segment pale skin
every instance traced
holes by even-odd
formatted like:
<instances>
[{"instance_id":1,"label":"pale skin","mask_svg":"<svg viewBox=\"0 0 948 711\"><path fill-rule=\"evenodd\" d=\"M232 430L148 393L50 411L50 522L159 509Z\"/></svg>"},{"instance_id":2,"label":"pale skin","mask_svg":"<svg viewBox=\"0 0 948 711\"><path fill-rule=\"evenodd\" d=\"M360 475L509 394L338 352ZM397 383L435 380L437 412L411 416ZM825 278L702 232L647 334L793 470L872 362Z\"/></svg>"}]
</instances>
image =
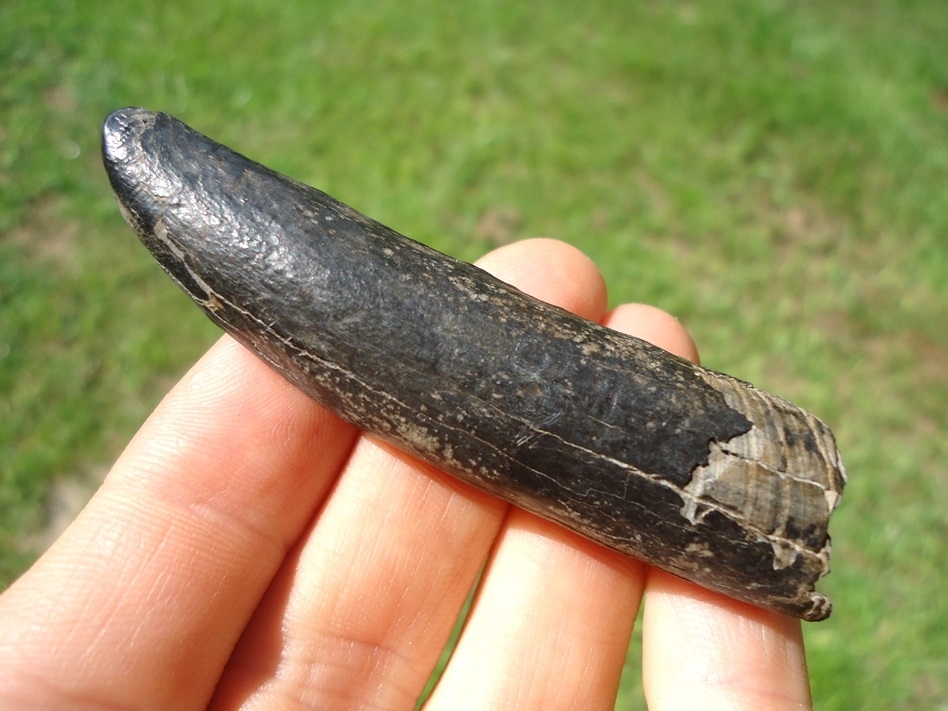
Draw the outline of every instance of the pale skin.
<instances>
[{"instance_id":1,"label":"pale skin","mask_svg":"<svg viewBox=\"0 0 948 711\"><path fill-rule=\"evenodd\" d=\"M636 614L644 598L643 677L649 709L803 709L812 707L799 621L715 595L600 546L471 488L353 429L304 396L228 336L223 338L183 378L138 432L88 506L47 553L0 597L0 707L7 709L277 709L332 708L414 709L468 594L484 568L468 622L426 709L612 709ZM573 248L553 240L527 240L494 251L479 264L523 291L697 361L697 351L676 319L652 307L628 303L607 313L604 283L593 263Z\"/></svg>"}]
</instances>

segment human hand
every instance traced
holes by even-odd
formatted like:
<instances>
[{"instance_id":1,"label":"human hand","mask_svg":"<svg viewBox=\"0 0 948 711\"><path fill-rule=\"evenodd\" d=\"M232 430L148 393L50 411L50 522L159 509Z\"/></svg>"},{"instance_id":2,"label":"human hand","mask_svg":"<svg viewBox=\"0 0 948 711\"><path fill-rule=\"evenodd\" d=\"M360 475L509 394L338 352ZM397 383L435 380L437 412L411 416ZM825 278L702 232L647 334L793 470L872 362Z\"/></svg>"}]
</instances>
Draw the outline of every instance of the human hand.
<instances>
[{"instance_id":1,"label":"human hand","mask_svg":"<svg viewBox=\"0 0 948 711\"><path fill-rule=\"evenodd\" d=\"M459 482L359 432L311 401L229 337L223 337L165 399L130 444L89 505L39 562L0 597L0 707L7 709L375 708L412 709L434 668L467 595L483 570L473 605L457 647L426 709L612 709L631 632L644 593L644 684L650 709L720 708L797 709L811 706L799 621L719 596L607 549ZM481 260L483 267L531 294L695 360L695 346L677 321L650 306L624 305L607 314L604 281L588 259L559 241L531 240L497 250Z\"/></svg>"}]
</instances>

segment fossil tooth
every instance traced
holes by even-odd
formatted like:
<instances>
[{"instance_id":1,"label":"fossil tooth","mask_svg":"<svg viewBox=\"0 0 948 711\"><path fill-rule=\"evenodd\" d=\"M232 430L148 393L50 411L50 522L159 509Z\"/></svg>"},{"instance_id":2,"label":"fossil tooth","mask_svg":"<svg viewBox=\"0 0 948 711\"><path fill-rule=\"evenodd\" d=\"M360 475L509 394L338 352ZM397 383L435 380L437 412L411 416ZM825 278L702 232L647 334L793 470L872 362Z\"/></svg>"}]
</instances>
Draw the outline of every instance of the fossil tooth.
<instances>
[{"instance_id":1,"label":"fossil tooth","mask_svg":"<svg viewBox=\"0 0 948 711\"><path fill-rule=\"evenodd\" d=\"M476 267L431 250L358 213L320 191L280 175L211 140L166 114L124 108L106 119L103 137L104 163L124 216L164 269L212 319L306 393L348 421L459 478L603 544L706 587L762 607L811 620L825 619L832 606L814 585L829 569L828 521L841 496L846 476L831 432L820 420L784 400L527 296Z\"/></svg>"}]
</instances>

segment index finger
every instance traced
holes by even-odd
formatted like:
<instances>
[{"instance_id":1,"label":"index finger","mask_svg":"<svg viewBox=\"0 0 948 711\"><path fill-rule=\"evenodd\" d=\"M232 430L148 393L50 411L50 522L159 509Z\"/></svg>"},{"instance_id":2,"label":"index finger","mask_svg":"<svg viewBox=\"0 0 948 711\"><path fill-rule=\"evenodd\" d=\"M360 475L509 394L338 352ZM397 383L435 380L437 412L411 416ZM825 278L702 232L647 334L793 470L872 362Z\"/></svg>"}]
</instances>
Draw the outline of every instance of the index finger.
<instances>
[{"instance_id":1,"label":"index finger","mask_svg":"<svg viewBox=\"0 0 948 711\"><path fill-rule=\"evenodd\" d=\"M223 337L164 400L126 450L86 509L47 554L0 598L0 699L28 700L37 707L129 707L145 703L157 708L204 708L236 640L282 560L322 501L356 438L358 432L312 401L229 337Z\"/></svg>"}]
</instances>

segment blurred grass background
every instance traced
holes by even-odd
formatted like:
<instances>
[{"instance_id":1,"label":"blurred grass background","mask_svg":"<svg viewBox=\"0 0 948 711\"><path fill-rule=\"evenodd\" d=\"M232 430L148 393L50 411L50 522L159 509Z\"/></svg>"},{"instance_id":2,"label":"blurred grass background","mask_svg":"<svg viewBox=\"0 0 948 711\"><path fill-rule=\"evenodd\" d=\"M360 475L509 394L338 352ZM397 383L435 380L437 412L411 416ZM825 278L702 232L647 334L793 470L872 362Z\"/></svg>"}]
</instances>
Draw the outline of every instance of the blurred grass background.
<instances>
[{"instance_id":1,"label":"blurred grass background","mask_svg":"<svg viewBox=\"0 0 948 711\"><path fill-rule=\"evenodd\" d=\"M465 260L524 235L555 235L584 249L603 268L613 301L649 301L677 314L695 335L706 363L785 396L825 418L838 435L851 480L834 523L834 572L821 586L837 603L830 621L805 626L816 705L823 709L948 709L948 227L948 4L921 0L661 2L459 0L438 4L413 0L196 3L177 0L99 4L64 1L0 5L0 587L10 582L41 551L56 518L71 515L163 393L218 335L151 260L119 217L99 162L99 125L109 110L130 104L163 110L278 170L317 186L404 233ZM637 647L633 644L617 709L643 708Z\"/></svg>"}]
</instances>

